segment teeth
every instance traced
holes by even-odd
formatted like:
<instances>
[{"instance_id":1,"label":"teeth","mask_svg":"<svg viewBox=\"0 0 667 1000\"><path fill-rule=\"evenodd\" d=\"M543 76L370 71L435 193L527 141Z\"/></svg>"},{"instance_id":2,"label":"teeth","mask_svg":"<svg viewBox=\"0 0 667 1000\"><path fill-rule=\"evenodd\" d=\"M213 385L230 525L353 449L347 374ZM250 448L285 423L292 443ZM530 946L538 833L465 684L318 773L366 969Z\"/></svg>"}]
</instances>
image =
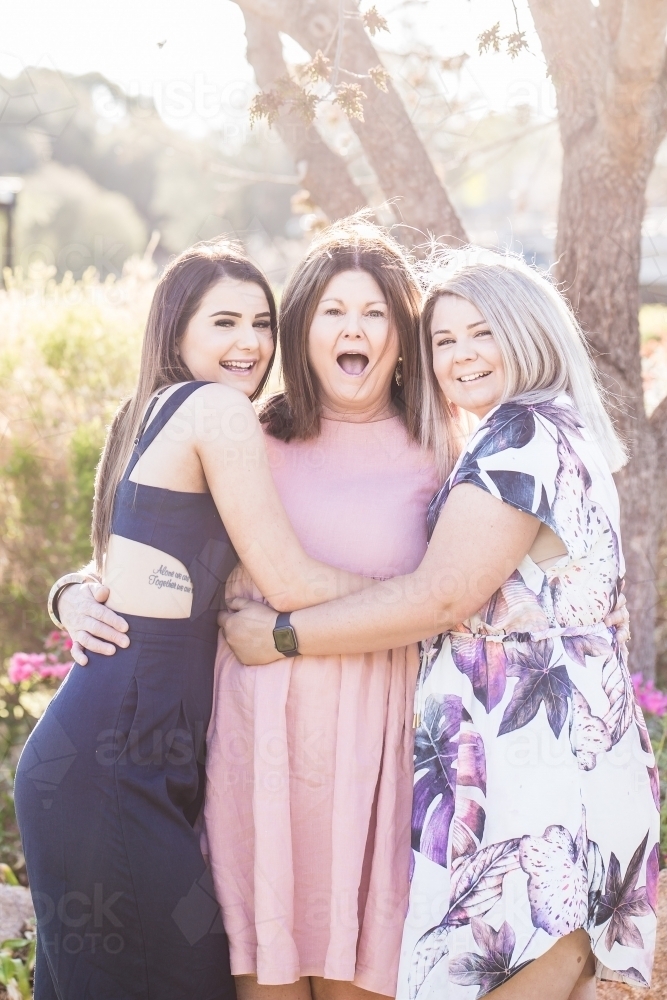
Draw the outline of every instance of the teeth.
<instances>
[{"instance_id":1,"label":"teeth","mask_svg":"<svg viewBox=\"0 0 667 1000\"><path fill-rule=\"evenodd\" d=\"M459 381L464 382L469 382L487 376L491 372L481 372L483 373L478 373L466 376L459 377Z\"/></svg>"},{"instance_id":2,"label":"teeth","mask_svg":"<svg viewBox=\"0 0 667 1000\"><path fill-rule=\"evenodd\" d=\"M255 362L249 362L229 361L227 362L221 362L221 366L227 368L233 368L239 370L245 371L250 370L253 366Z\"/></svg>"}]
</instances>

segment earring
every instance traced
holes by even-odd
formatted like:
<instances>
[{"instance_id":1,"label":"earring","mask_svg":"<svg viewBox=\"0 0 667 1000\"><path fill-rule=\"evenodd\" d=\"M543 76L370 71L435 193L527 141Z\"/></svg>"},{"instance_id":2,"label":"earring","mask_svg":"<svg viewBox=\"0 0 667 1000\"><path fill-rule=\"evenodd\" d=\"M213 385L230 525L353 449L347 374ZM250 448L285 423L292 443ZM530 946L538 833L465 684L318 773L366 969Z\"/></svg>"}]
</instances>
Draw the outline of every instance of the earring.
<instances>
[{"instance_id":1,"label":"earring","mask_svg":"<svg viewBox=\"0 0 667 1000\"><path fill-rule=\"evenodd\" d=\"M403 384L403 360L400 356L394 373L394 378L397 386L401 387Z\"/></svg>"}]
</instances>

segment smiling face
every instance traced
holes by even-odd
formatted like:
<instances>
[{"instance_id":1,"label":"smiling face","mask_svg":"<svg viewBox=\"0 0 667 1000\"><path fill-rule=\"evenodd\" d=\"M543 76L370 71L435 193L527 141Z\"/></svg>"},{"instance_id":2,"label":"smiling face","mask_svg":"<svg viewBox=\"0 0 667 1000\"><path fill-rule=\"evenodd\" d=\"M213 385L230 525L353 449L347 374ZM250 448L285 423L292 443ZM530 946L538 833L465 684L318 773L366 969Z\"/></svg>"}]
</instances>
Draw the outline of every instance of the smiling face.
<instances>
[{"instance_id":1,"label":"smiling face","mask_svg":"<svg viewBox=\"0 0 667 1000\"><path fill-rule=\"evenodd\" d=\"M324 414L347 415L349 419L377 419L393 412L391 397L392 378L399 358L399 338L390 320L388 303L376 280L367 271L349 270L338 273L329 281L317 306L310 328L308 342L308 360L319 382L320 398Z\"/></svg>"},{"instance_id":2,"label":"smiling face","mask_svg":"<svg viewBox=\"0 0 667 1000\"><path fill-rule=\"evenodd\" d=\"M506 381L504 366L499 347L485 319L476 307L467 300L451 294L440 295L434 309L431 329L432 335L433 369L442 392L453 403L481 418L502 401Z\"/></svg>"},{"instance_id":3,"label":"smiling face","mask_svg":"<svg viewBox=\"0 0 667 1000\"><path fill-rule=\"evenodd\" d=\"M274 348L270 319L269 305L263 289L257 283L224 278L205 292L197 310L191 318L179 345L179 352L182 360L196 379L217 382L240 389L244 394L251 396L259 385L270 361Z\"/></svg>"}]
</instances>

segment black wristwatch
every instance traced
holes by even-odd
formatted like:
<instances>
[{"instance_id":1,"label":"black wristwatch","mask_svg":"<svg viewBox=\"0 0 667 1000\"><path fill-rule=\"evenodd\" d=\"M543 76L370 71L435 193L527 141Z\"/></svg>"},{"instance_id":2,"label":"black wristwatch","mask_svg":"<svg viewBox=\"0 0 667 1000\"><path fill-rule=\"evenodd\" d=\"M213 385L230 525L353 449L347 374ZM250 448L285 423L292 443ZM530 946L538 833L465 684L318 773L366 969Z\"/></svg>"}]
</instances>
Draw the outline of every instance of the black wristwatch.
<instances>
[{"instance_id":1,"label":"black wristwatch","mask_svg":"<svg viewBox=\"0 0 667 1000\"><path fill-rule=\"evenodd\" d=\"M274 643L277 651L286 657L290 657L299 655L297 636L293 627L290 623L290 613L283 612L278 614L273 631Z\"/></svg>"}]
</instances>

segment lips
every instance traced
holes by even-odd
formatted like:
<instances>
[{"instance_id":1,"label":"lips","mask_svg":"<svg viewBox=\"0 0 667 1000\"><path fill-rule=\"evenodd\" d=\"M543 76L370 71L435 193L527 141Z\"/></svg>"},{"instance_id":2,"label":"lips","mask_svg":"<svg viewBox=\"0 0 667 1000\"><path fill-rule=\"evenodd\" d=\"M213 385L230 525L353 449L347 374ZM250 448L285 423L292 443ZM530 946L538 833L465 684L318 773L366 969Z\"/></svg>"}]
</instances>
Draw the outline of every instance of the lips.
<instances>
[{"instance_id":1,"label":"lips","mask_svg":"<svg viewBox=\"0 0 667 1000\"><path fill-rule=\"evenodd\" d=\"M361 375L369 364L369 359L366 355L359 353L344 353L337 358L337 363L346 374L353 376L357 376Z\"/></svg>"},{"instance_id":2,"label":"lips","mask_svg":"<svg viewBox=\"0 0 667 1000\"><path fill-rule=\"evenodd\" d=\"M468 375L458 377L458 381L464 384L469 384L477 381L491 374L491 371L483 371L485 372L472 373Z\"/></svg>"},{"instance_id":3,"label":"lips","mask_svg":"<svg viewBox=\"0 0 667 1000\"><path fill-rule=\"evenodd\" d=\"M226 371L236 375L246 375L252 372L256 364L256 361L221 361L220 366Z\"/></svg>"}]
</instances>

